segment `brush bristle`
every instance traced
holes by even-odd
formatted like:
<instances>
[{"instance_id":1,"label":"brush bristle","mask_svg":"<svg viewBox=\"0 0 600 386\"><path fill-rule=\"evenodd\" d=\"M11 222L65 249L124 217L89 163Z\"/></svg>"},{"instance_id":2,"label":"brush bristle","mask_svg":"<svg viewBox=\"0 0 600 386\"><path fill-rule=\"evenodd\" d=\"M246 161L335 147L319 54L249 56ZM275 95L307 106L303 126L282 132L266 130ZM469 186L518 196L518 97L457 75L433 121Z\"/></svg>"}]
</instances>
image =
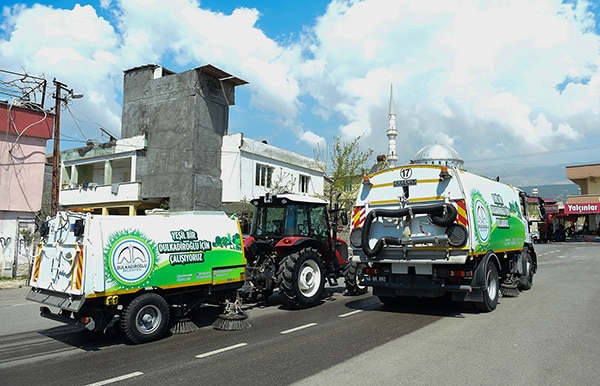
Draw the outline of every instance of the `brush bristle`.
<instances>
[{"instance_id":1,"label":"brush bristle","mask_svg":"<svg viewBox=\"0 0 600 386\"><path fill-rule=\"evenodd\" d=\"M190 319L186 318L187 319L182 319L178 321L171 327L170 332L173 334L184 334L192 332L198 330L198 326Z\"/></svg>"},{"instance_id":2,"label":"brush bristle","mask_svg":"<svg viewBox=\"0 0 600 386\"><path fill-rule=\"evenodd\" d=\"M500 291L503 297L515 297L519 296L520 292L517 288L510 288L502 287L501 286Z\"/></svg>"},{"instance_id":3,"label":"brush bristle","mask_svg":"<svg viewBox=\"0 0 600 386\"><path fill-rule=\"evenodd\" d=\"M230 331L236 331L244 329L250 327L250 324L247 320L247 316L244 314L236 314L229 313L219 315L218 319L212 324L212 327L219 330Z\"/></svg>"}]
</instances>

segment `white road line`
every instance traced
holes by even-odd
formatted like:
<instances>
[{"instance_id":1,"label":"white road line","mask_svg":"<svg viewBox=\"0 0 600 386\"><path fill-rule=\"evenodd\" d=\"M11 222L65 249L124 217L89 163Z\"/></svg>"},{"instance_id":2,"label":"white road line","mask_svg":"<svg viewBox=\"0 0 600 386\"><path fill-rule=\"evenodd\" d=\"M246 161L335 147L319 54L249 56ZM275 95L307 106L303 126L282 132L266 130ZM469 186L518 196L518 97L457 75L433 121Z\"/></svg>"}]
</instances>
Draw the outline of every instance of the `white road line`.
<instances>
[{"instance_id":1,"label":"white road line","mask_svg":"<svg viewBox=\"0 0 600 386\"><path fill-rule=\"evenodd\" d=\"M89 386L98 386L105 385L121 381L127 379L142 375L144 374L141 372L134 372L132 373L113 378L98 382L86 385Z\"/></svg>"},{"instance_id":2,"label":"white road line","mask_svg":"<svg viewBox=\"0 0 600 386\"><path fill-rule=\"evenodd\" d=\"M317 323L310 323L308 324L280 332L282 334L286 334L290 333L307 328L317 325Z\"/></svg>"},{"instance_id":3,"label":"white road line","mask_svg":"<svg viewBox=\"0 0 600 386\"><path fill-rule=\"evenodd\" d=\"M363 312L363 310L356 310L354 311L343 314L337 316L341 318L357 314Z\"/></svg>"},{"instance_id":4,"label":"white road line","mask_svg":"<svg viewBox=\"0 0 600 386\"><path fill-rule=\"evenodd\" d=\"M196 358L205 358L210 356L238 348L242 347L247 345L247 343L241 343L234 345L204 353L202 354L196 355Z\"/></svg>"}]
</instances>

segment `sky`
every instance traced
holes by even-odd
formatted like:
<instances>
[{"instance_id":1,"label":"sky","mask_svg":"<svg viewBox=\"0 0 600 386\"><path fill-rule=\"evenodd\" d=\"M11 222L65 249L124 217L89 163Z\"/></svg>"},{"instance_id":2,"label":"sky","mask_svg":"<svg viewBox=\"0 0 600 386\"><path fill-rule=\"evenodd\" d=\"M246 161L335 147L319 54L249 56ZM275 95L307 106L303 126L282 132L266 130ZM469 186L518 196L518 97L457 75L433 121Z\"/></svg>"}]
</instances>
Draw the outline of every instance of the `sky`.
<instances>
[{"instance_id":1,"label":"sky","mask_svg":"<svg viewBox=\"0 0 600 386\"><path fill-rule=\"evenodd\" d=\"M328 158L335 136L348 143L360 136L360 151L373 150L373 156L388 153L387 127L391 88L396 116L398 164L406 163L424 146L436 143L451 146L463 157L467 170L519 186L569 183L564 166L600 162L600 0L456 0L434 1L410 0L277 0L104 0L96 1L4 1L0 7L0 69L48 79L51 96L53 78L85 97L71 100L61 113L61 149L84 147L87 140L106 142L110 139L99 127L120 136L123 71L146 64L155 64L180 73L209 63L250 83L236 88L236 104L230 107L229 131L313 158L316 151ZM54 103L50 96L47 108Z\"/></svg>"}]
</instances>

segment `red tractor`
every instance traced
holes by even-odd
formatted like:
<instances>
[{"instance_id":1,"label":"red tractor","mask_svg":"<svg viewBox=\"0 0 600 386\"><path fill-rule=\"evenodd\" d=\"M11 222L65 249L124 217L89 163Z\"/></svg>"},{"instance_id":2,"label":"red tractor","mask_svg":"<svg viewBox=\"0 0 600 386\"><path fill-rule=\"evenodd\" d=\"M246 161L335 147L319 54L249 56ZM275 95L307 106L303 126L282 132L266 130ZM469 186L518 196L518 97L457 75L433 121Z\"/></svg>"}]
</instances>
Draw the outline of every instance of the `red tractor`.
<instances>
[{"instance_id":1,"label":"red tractor","mask_svg":"<svg viewBox=\"0 0 600 386\"><path fill-rule=\"evenodd\" d=\"M332 210L328 210L328 201L312 197L290 194L267 195L250 201L255 207L250 235L244 236L244 245L247 259L246 282L239 292L243 299L253 302L267 299L277 286L284 305L290 308L303 308L313 306L320 303L326 279L332 287L337 285L337 278L344 277L348 294L357 295L368 291L359 283L362 276L362 266L349 262L347 242L337 237L337 226L339 219L345 226L348 220L338 207ZM328 221L331 213L332 221Z\"/></svg>"}]
</instances>

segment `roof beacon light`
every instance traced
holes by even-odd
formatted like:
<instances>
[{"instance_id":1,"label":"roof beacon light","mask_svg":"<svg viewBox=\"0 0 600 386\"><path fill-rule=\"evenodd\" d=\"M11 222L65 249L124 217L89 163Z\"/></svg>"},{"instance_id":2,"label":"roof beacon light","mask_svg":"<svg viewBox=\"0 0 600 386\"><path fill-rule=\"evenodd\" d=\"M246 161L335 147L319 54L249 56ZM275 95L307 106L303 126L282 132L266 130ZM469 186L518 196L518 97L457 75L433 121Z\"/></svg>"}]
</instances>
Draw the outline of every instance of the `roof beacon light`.
<instances>
[{"instance_id":1,"label":"roof beacon light","mask_svg":"<svg viewBox=\"0 0 600 386\"><path fill-rule=\"evenodd\" d=\"M440 181L444 181L449 179L453 177L448 173L448 168L447 166L443 166L442 165L441 170L439 175Z\"/></svg>"}]
</instances>

